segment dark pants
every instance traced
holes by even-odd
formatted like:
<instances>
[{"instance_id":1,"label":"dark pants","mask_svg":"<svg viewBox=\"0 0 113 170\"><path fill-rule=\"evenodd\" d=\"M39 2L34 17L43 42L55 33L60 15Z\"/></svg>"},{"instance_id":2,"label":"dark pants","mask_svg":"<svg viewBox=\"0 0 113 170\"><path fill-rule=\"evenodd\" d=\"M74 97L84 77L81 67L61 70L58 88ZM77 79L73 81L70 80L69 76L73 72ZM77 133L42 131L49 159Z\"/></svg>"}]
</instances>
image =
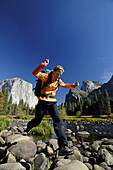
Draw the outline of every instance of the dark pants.
<instances>
[{"instance_id":1,"label":"dark pants","mask_svg":"<svg viewBox=\"0 0 113 170\"><path fill-rule=\"evenodd\" d=\"M53 124L55 132L58 138L58 144L60 148L63 146L67 145L67 138L62 124L62 120L60 118L58 108L56 102L48 102L39 100L38 105L37 103L35 116L29 123L28 121L27 128L28 131L34 127L39 125L41 122L43 118L47 111L47 109L49 113L53 120Z\"/></svg>"}]
</instances>

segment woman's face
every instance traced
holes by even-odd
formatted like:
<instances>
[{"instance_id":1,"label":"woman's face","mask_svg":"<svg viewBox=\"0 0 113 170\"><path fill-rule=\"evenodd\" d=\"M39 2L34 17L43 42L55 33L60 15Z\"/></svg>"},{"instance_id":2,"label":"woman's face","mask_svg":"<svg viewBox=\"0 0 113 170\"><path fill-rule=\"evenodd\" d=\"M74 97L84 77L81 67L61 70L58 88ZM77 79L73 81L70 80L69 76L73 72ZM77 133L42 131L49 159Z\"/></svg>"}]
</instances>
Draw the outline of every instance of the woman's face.
<instances>
[{"instance_id":1,"label":"woman's face","mask_svg":"<svg viewBox=\"0 0 113 170\"><path fill-rule=\"evenodd\" d=\"M55 79L59 79L61 76L63 72L61 69L59 69L55 71L53 69L53 74L55 78Z\"/></svg>"}]
</instances>

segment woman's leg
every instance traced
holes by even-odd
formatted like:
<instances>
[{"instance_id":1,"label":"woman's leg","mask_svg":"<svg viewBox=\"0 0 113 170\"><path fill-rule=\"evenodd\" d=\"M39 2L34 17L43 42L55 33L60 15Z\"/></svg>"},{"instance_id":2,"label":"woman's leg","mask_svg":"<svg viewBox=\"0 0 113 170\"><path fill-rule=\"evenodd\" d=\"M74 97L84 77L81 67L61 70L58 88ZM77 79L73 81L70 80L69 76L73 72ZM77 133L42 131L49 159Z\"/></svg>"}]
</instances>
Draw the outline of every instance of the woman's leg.
<instances>
[{"instance_id":1,"label":"woman's leg","mask_svg":"<svg viewBox=\"0 0 113 170\"><path fill-rule=\"evenodd\" d=\"M30 121L28 122L26 131L28 132L34 127L38 126L41 122L47 110L48 106L47 107L47 102L39 100L39 101L36 107L35 117Z\"/></svg>"},{"instance_id":2,"label":"woman's leg","mask_svg":"<svg viewBox=\"0 0 113 170\"><path fill-rule=\"evenodd\" d=\"M67 137L64 130L63 126L62 121L60 118L57 104L53 102L52 102L49 107L48 109L49 113L53 120L54 129L56 134L58 138L58 143L60 148L66 145L67 145Z\"/></svg>"}]
</instances>

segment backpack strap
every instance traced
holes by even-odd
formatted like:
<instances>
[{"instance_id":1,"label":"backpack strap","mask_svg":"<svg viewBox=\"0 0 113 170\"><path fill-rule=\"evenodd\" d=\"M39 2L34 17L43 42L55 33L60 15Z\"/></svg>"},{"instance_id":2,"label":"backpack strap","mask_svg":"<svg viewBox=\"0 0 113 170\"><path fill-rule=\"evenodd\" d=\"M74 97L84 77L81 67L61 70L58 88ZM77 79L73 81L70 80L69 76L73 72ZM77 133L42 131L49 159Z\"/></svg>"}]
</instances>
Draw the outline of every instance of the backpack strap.
<instances>
[{"instance_id":1,"label":"backpack strap","mask_svg":"<svg viewBox=\"0 0 113 170\"><path fill-rule=\"evenodd\" d=\"M41 90L45 87L52 82L52 72L51 72L48 74L49 76L47 80L43 85L41 88ZM58 88L60 85L60 79L58 79Z\"/></svg>"},{"instance_id":2,"label":"backpack strap","mask_svg":"<svg viewBox=\"0 0 113 170\"><path fill-rule=\"evenodd\" d=\"M52 73L51 71L48 75L48 79L47 80L43 85L41 88L41 90L45 87L50 83L52 82Z\"/></svg>"}]
</instances>

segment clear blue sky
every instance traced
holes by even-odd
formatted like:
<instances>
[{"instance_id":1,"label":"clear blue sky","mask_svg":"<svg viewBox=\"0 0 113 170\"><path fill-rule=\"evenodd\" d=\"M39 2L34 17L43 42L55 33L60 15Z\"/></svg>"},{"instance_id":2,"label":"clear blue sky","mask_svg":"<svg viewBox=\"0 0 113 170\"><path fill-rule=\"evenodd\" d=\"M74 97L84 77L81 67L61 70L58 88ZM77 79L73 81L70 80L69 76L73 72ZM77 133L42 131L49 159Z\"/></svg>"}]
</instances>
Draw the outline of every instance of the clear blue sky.
<instances>
[{"instance_id":1,"label":"clear blue sky","mask_svg":"<svg viewBox=\"0 0 113 170\"><path fill-rule=\"evenodd\" d=\"M83 80L106 82L110 79L113 73L113 0L0 0L0 80L17 77L21 78L35 85L35 77L33 77L32 72L39 64L47 58L51 59L48 68L52 69L59 64L63 66L65 71L62 77L63 82L72 83L79 81L81 87ZM65 96L69 91L69 89L60 88L57 93L57 97L58 103L65 102Z\"/></svg>"}]
</instances>

